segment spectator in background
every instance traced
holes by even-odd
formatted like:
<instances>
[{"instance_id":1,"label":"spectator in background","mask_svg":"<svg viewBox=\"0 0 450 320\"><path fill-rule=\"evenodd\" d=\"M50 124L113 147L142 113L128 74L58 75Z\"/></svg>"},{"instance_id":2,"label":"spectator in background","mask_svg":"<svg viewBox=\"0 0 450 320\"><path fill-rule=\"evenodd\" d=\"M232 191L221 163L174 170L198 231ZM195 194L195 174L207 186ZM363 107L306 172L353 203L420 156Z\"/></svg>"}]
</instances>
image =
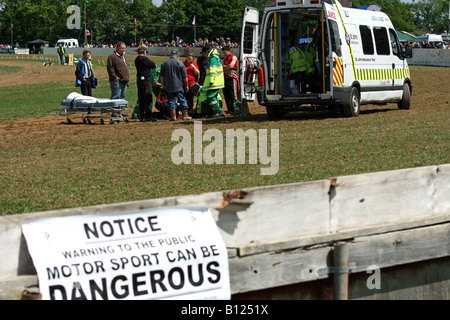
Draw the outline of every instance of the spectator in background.
<instances>
[{"instance_id":1,"label":"spectator in background","mask_svg":"<svg viewBox=\"0 0 450 320\"><path fill-rule=\"evenodd\" d=\"M65 65L65 53L66 55L65 49L62 44L60 44L57 50L59 57L59 64L61 65Z\"/></svg>"},{"instance_id":2,"label":"spectator in background","mask_svg":"<svg viewBox=\"0 0 450 320\"><path fill-rule=\"evenodd\" d=\"M116 49L107 59L107 72L108 72L111 90L111 99L125 99L126 94L126 90L129 82L129 72L127 64L125 57L125 51L126 45L122 42L118 42Z\"/></svg>"}]
</instances>

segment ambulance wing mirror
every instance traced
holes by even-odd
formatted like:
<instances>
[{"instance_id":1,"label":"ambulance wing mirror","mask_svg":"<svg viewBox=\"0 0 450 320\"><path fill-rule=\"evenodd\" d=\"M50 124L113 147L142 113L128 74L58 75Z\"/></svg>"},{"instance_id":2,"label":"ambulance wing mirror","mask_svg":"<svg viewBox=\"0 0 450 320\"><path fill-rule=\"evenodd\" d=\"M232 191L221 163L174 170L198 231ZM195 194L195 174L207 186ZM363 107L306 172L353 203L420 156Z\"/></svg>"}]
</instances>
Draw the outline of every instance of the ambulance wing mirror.
<instances>
[{"instance_id":1,"label":"ambulance wing mirror","mask_svg":"<svg viewBox=\"0 0 450 320\"><path fill-rule=\"evenodd\" d=\"M412 58L413 56L413 48L411 46L407 46L404 50L404 57L408 59Z\"/></svg>"}]
</instances>

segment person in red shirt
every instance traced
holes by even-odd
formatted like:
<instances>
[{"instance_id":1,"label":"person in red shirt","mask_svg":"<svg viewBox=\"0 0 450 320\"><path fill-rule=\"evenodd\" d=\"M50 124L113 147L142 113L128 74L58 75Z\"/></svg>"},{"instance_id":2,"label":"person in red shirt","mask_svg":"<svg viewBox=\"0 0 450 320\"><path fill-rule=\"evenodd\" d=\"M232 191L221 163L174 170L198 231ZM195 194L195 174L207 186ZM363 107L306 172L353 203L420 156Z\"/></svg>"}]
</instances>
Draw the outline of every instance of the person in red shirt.
<instances>
[{"instance_id":1,"label":"person in red shirt","mask_svg":"<svg viewBox=\"0 0 450 320\"><path fill-rule=\"evenodd\" d=\"M198 81L198 77L200 73L198 65L194 62L194 54L191 52L189 52L186 57L184 64L186 68L187 77L188 81L188 87L191 88L193 84L197 82ZM194 106L194 92L190 89L184 93L188 104L189 109L189 114L193 114Z\"/></svg>"},{"instance_id":2,"label":"person in red shirt","mask_svg":"<svg viewBox=\"0 0 450 320\"><path fill-rule=\"evenodd\" d=\"M234 114L234 103L239 100L240 90L239 86L238 71L238 60L236 56L232 54L229 46L224 46L222 49L225 57L223 65L225 83L225 87L223 91L227 107L228 114Z\"/></svg>"}]
</instances>

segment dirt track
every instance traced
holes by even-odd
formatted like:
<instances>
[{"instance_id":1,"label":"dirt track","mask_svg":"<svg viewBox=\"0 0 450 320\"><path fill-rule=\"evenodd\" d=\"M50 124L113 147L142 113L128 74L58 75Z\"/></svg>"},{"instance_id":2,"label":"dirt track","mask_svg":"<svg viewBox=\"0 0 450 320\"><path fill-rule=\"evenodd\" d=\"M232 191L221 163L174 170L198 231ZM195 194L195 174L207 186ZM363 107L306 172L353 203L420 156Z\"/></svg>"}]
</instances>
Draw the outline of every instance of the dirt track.
<instances>
[{"instance_id":1,"label":"dirt track","mask_svg":"<svg viewBox=\"0 0 450 320\"><path fill-rule=\"evenodd\" d=\"M66 143L73 139L77 141L92 138L93 131L92 127L96 126L81 125L80 118L74 120L79 124L72 125L65 125L65 116L52 116L43 118L11 120L0 121L0 134L3 138L2 145L22 143L27 144L34 144L33 140L41 141L47 137L52 137L54 143L59 139L63 139ZM425 112L430 109L448 109L450 97L449 91L450 75L450 68L411 67L413 86L412 106L408 113L416 113ZM6 86L36 83L49 82L56 78L60 81L72 81L74 76L61 66L44 67L40 64L34 63L23 63L19 61L8 61L8 65L22 67L22 71L10 77L0 77L0 86ZM98 134L108 136L115 135L119 131L128 132L130 127L134 128L129 132L143 130L150 135L166 128L173 127L173 123L162 120L155 125L133 121L126 125L104 125L102 130L95 130ZM253 103L250 107L252 115L265 115L265 108ZM362 106L362 110L379 109L380 106ZM370 116L377 117L384 116L379 113L368 114ZM389 104L386 108L396 108L395 104Z\"/></svg>"}]
</instances>

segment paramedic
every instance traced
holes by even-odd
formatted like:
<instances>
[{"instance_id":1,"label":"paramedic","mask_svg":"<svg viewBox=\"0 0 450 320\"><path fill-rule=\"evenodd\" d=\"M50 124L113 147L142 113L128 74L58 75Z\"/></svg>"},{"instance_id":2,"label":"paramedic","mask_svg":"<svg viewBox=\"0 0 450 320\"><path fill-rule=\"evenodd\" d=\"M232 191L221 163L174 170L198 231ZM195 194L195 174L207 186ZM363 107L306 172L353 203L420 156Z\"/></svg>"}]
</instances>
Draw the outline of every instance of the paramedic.
<instances>
[{"instance_id":1,"label":"paramedic","mask_svg":"<svg viewBox=\"0 0 450 320\"><path fill-rule=\"evenodd\" d=\"M206 95L207 107L208 108L207 113L211 113L211 118L216 118L222 116L226 116L221 107L218 97L220 88L224 88L224 80L223 67L218 51L214 48L208 47L208 52L206 68L206 75L202 89L200 95Z\"/></svg>"},{"instance_id":2,"label":"paramedic","mask_svg":"<svg viewBox=\"0 0 450 320\"><path fill-rule=\"evenodd\" d=\"M135 60L135 65L137 73L138 101L139 99L139 119L141 122L148 121L157 122L152 116L153 97L152 80L152 75L151 70L156 68L156 64L147 57L146 58L147 49L141 46L138 50L138 56Z\"/></svg>"},{"instance_id":3,"label":"paramedic","mask_svg":"<svg viewBox=\"0 0 450 320\"><path fill-rule=\"evenodd\" d=\"M192 118L188 116L188 107L183 89L187 92L189 89L185 65L179 59L180 53L178 49L173 49L171 52L171 57L162 63L160 73L161 82L168 95L170 119L172 121L177 121L176 114L177 105L176 98L177 98L182 110L183 120L191 120Z\"/></svg>"},{"instance_id":4,"label":"paramedic","mask_svg":"<svg viewBox=\"0 0 450 320\"><path fill-rule=\"evenodd\" d=\"M97 81L94 75L92 65L90 59L90 51L84 49L83 54L83 58L78 62L75 73L76 77L76 82L75 87L81 87L81 91L82 95L92 96L92 88L96 88Z\"/></svg>"},{"instance_id":5,"label":"paramedic","mask_svg":"<svg viewBox=\"0 0 450 320\"><path fill-rule=\"evenodd\" d=\"M107 71L109 76L109 80L111 89L111 99L125 99L126 93L126 89L128 85L129 81L129 72L126 61L125 56L125 43L118 41L116 50L108 57L107 62Z\"/></svg>"},{"instance_id":6,"label":"paramedic","mask_svg":"<svg viewBox=\"0 0 450 320\"><path fill-rule=\"evenodd\" d=\"M295 45L291 47L289 52L290 70L291 74L290 83L291 94L299 94L299 85L303 83L307 83L310 76L313 72L313 67L308 61L306 53Z\"/></svg>"},{"instance_id":7,"label":"paramedic","mask_svg":"<svg viewBox=\"0 0 450 320\"><path fill-rule=\"evenodd\" d=\"M66 55L65 49L62 44L60 44L58 49L57 50L58 52L60 65L65 65L65 53Z\"/></svg>"},{"instance_id":8,"label":"paramedic","mask_svg":"<svg viewBox=\"0 0 450 320\"><path fill-rule=\"evenodd\" d=\"M224 95L227 107L228 113L233 114L234 112L234 102L238 101L239 93L238 65L238 60L236 56L232 54L229 46L224 46L222 50L225 56L223 66L225 86L223 90Z\"/></svg>"}]
</instances>

